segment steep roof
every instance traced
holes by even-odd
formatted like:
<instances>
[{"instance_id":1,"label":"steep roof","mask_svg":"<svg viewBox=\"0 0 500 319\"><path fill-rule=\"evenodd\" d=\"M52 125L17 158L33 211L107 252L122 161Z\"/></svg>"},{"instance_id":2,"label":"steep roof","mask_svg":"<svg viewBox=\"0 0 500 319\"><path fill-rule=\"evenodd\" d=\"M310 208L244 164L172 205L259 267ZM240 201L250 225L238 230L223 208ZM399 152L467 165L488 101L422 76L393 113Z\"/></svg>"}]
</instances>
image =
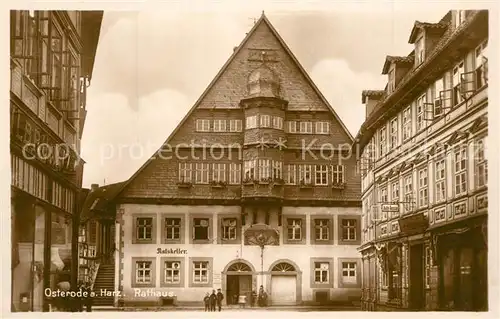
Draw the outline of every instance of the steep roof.
<instances>
[{"instance_id":1,"label":"steep roof","mask_svg":"<svg viewBox=\"0 0 500 319\"><path fill-rule=\"evenodd\" d=\"M232 54L213 79L205 90L180 122L162 145L128 180L124 182L120 190L116 195L117 196L146 168L151 161L155 159L155 154L162 150L164 146L168 144L199 105L224 73L228 67L261 24L266 24L273 34L278 40L280 44L291 58L299 70L306 80L311 86L320 99L327 107L330 111L348 137L351 143L354 143L354 138L349 131L338 115L314 83L306 71L278 33L266 16L263 10L261 17L255 23L251 30L247 34L239 46L235 47Z\"/></svg>"},{"instance_id":2,"label":"steep roof","mask_svg":"<svg viewBox=\"0 0 500 319\"><path fill-rule=\"evenodd\" d=\"M109 204L115 197L121 189L125 182L118 182L120 183L111 184L104 186L98 188L94 190L85 189L86 197L83 204L81 213L80 218L80 222L83 223L94 216L97 213L101 212L105 212Z\"/></svg>"}]
</instances>

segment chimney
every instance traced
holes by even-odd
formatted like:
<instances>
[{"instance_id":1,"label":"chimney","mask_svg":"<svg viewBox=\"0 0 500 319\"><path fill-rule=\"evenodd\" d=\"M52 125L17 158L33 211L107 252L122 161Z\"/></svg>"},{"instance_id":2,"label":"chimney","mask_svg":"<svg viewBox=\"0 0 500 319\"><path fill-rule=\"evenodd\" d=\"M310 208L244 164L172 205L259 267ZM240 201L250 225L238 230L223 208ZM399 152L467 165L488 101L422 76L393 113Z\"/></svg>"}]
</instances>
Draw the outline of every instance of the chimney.
<instances>
[{"instance_id":1,"label":"chimney","mask_svg":"<svg viewBox=\"0 0 500 319\"><path fill-rule=\"evenodd\" d=\"M373 111L374 110L376 105L380 100L385 92L382 90L364 90L362 93L362 102L365 106L365 113L366 111L365 118L367 119Z\"/></svg>"},{"instance_id":2,"label":"chimney","mask_svg":"<svg viewBox=\"0 0 500 319\"><path fill-rule=\"evenodd\" d=\"M99 184L91 184L91 192L95 191L99 188Z\"/></svg>"}]
</instances>

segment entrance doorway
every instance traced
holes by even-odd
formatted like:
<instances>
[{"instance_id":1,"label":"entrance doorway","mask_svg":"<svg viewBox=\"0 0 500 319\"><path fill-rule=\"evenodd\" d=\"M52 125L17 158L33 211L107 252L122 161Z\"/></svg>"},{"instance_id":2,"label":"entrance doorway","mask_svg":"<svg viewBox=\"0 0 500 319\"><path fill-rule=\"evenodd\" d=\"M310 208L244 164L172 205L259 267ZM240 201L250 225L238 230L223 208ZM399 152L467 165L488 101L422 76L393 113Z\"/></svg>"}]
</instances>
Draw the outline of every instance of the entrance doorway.
<instances>
[{"instance_id":1,"label":"entrance doorway","mask_svg":"<svg viewBox=\"0 0 500 319\"><path fill-rule=\"evenodd\" d=\"M240 296L246 296L246 303L250 306L252 295L252 291L255 290L255 271L252 265L244 260L241 259L231 262L222 273L226 280L223 282L222 289L224 291L226 298L225 298L227 305L238 304Z\"/></svg>"},{"instance_id":2,"label":"entrance doorway","mask_svg":"<svg viewBox=\"0 0 500 319\"><path fill-rule=\"evenodd\" d=\"M424 244L419 244L415 245L410 245L410 285L409 298L410 308L413 310L422 310L425 305L424 273Z\"/></svg>"},{"instance_id":3,"label":"entrance doorway","mask_svg":"<svg viewBox=\"0 0 500 319\"><path fill-rule=\"evenodd\" d=\"M252 275L241 274L243 275L227 275L227 289L226 294L227 298L227 302L229 305L234 304L238 304L239 296L246 296L247 303L250 300L252 291Z\"/></svg>"}]
</instances>

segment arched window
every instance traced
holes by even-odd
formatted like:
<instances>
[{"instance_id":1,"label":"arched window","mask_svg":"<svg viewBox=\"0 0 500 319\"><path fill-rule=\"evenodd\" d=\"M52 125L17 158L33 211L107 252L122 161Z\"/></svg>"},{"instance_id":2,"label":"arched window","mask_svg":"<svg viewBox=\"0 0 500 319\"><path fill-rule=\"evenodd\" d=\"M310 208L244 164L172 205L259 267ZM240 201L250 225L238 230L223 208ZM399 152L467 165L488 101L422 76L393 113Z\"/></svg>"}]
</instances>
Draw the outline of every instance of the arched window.
<instances>
[{"instance_id":1,"label":"arched window","mask_svg":"<svg viewBox=\"0 0 500 319\"><path fill-rule=\"evenodd\" d=\"M277 264L272 268L272 271L283 272L290 272L295 271L295 267L290 264L286 262L282 262Z\"/></svg>"},{"instance_id":2,"label":"arched window","mask_svg":"<svg viewBox=\"0 0 500 319\"><path fill-rule=\"evenodd\" d=\"M250 267L246 264L244 263L239 262L232 264L228 269L228 271L245 272L250 272L252 271Z\"/></svg>"}]
</instances>

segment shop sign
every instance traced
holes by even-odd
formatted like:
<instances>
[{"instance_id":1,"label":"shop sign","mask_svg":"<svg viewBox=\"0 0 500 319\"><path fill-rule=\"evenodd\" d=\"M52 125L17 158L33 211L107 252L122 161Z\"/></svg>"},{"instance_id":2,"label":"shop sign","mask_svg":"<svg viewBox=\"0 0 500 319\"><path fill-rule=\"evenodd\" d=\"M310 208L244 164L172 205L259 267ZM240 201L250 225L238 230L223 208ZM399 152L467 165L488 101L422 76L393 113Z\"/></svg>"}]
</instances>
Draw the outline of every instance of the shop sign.
<instances>
[{"instance_id":1,"label":"shop sign","mask_svg":"<svg viewBox=\"0 0 500 319\"><path fill-rule=\"evenodd\" d=\"M428 228L428 220L424 213L423 212L421 213L413 214L409 216L399 219L399 224L401 233L407 234L411 234L420 233L424 231Z\"/></svg>"},{"instance_id":2,"label":"shop sign","mask_svg":"<svg viewBox=\"0 0 500 319\"><path fill-rule=\"evenodd\" d=\"M384 212L396 213L399 212L399 204L381 204L381 211Z\"/></svg>"},{"instance_id":3,"label":"shop sign","mask_svg":"<svg viewBox=\"0 0 500 319\"><path fill-rule=\"evenodd\" d=\"M176 248L163 248L159 247L158 249L157 247L157 254L182 254L186 255L187 254L187 250L186 249Z\"/></svg>"}]
</instances>

